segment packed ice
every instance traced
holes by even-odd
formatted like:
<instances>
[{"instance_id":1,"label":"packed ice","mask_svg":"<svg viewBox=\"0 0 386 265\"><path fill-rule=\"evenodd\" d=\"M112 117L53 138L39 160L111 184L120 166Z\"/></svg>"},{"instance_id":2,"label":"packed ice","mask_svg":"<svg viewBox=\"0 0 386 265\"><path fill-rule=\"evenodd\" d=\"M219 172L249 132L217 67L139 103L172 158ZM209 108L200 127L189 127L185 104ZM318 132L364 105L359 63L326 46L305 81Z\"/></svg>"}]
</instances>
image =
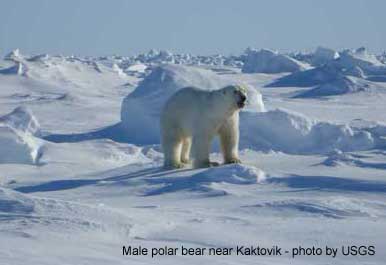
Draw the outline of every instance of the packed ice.
<instances>
[{"instance_id":1,"label":"packed ice","mask_svg":"<svg viewBox=\"0 0 386 265\"><path fill-rule=\"evenodd\" d=\"M385 53L373 54L365 48L338 50L320 46L315 51L282 53L268 49L247 49L239 55L197 55L155 50L131 56L116 55L96 57L71 55L28 54L16 49L0 60L0 245L0 264L53 264L226 264L325 264L333 261L337 264L363 264L357 257L302 256L295 259L287 255L273 257L223 256L174 256L152 257L122 255L122 246L133 245L151 248L178 247L234 247L238 245L259 245L266 248L276 245L289 250L295 247L363 245L375 245L376 255L366 257L366 264L383 264L386 255L382 250L386 248L386 182L385 178L386 134L386 76ZM217 138L213 143L210 159L220 164L216 167L193 169L189 166L181 169L167 170L162 167L163 155L160 143L159 123L160 111L167 100L180 89L190 86L205 90L217 90L232 83L247 87L248 103L240 112L240 138L239 149L241 164L223 165Z\"/></svg>"}]
</instances>

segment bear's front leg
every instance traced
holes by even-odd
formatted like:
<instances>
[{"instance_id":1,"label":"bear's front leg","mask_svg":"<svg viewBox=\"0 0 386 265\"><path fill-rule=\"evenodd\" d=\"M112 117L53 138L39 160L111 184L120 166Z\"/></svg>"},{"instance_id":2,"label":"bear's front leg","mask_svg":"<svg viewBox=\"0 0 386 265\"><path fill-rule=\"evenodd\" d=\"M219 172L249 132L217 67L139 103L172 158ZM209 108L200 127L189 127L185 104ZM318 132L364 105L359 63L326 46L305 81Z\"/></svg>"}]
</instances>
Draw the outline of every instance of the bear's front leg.
<instances>
[{"instance_id":1,"label":"bear's front leg","mask_svg":"<svg viewBox=\"0 0 386 265\"><path fill-rule=\"evenodd\" d=\"M239 136L239 115L236 111L230 118L228 118L220 128L218 132L220 137L221 147L225 164L242 163L238 156Z\"/></svg>"},{"instance_id":2,"label":"bear's front leg","mask_svg":"<svg viewBox=\"0 0 386 265\"><path fill-rule=\"evenodd\" d=\"M206 134L202 133L197 135L193 136L192 143L192 149L193 167L195 168L199 168L210 167L211 165L209 158L210 148L210 137Z\"/></svg>"}]
</instances>

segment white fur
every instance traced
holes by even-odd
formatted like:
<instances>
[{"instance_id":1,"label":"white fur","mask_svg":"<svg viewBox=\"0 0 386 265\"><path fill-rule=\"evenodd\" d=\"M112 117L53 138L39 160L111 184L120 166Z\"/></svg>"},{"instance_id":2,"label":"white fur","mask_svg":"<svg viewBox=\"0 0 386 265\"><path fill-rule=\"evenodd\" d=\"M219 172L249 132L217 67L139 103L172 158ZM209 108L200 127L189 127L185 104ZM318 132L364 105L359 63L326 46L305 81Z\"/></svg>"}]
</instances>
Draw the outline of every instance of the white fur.
<instances>
[{"instance_id":1,"label":"white fur","mask_svg":"<svg viewBox=\"0 0 386 265\"><path fill-rule=\"evenodd\" d=\"M168 168L178 168L182 167L184 163L188 163L191 156L193 157L193 167L207 167L211 165L209 157L211 142L214 136L219 135L221 143L222 151L225 163L239 163L238 153L239 133L239 108L236 103L241 99L240 93L246 95L244 89L238 86L229 86L219 90L211 91L206 91L191 87L183 88L176 93L168 100L163 109L161 116L161 128L162 146L164 154L164 166Z\"/></svg>"}]
</instances>

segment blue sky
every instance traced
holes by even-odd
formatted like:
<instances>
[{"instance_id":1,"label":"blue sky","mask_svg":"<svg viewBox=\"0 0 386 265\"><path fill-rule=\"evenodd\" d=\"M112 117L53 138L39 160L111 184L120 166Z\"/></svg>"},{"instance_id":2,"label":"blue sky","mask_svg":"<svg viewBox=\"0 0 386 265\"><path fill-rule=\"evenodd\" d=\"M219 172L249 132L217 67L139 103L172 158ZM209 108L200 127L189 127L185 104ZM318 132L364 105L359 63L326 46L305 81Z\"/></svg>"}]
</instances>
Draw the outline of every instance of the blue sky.
<instances>
[{"instance_id":1,"label":"blue sky","mask_svg":"<svg viewBox=\"0 0 386 265\"><path fill-rule=\"evenodd\" d=\"M179 52L189 52L197 54L210 54L215 53L236 54L249 47L278 49L282 51L297 50L311 50L320 45L338 49L365 46L375 52L386 50L386 0L319 0L272 0L268 1L254 0L161 0L50 0L0 0L0 54L2 55L15 48L19 48L26 53L76 54L87 55L108 55L112 54L129 55L155 48Z\"/></svg>"}]
</instances>

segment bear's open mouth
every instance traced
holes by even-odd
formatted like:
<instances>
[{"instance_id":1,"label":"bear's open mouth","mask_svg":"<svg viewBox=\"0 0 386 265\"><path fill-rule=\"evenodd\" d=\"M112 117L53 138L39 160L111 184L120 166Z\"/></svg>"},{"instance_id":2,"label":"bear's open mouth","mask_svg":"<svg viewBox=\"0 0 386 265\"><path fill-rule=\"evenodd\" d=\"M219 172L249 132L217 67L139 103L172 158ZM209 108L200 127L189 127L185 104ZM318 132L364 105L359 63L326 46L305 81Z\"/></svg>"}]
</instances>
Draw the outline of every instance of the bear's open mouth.
<instances>
[{"instance_id":1,"label":"bear's open mouth","mask_svg":"<svg viewBox=\"0 0 386 265\"><path fill-rule=\"evenodd\" d=\"M239 101L237 104L239 108L241 108L245 107L246 104L245 101Z\"/></svg>"},{"instance_id":2,"label":"bear's open mouth","mask_svg":"<svg viewBox=\"0 0 386 265\"><path fill-rule=\"evenodd\" d=\"M238 108L240 108L240 109L244 107L246 105L247 99L246 95L245 95L240 92L238 92L239 94L239 99L237 103Z\"/></svg>"}]
</instances>

